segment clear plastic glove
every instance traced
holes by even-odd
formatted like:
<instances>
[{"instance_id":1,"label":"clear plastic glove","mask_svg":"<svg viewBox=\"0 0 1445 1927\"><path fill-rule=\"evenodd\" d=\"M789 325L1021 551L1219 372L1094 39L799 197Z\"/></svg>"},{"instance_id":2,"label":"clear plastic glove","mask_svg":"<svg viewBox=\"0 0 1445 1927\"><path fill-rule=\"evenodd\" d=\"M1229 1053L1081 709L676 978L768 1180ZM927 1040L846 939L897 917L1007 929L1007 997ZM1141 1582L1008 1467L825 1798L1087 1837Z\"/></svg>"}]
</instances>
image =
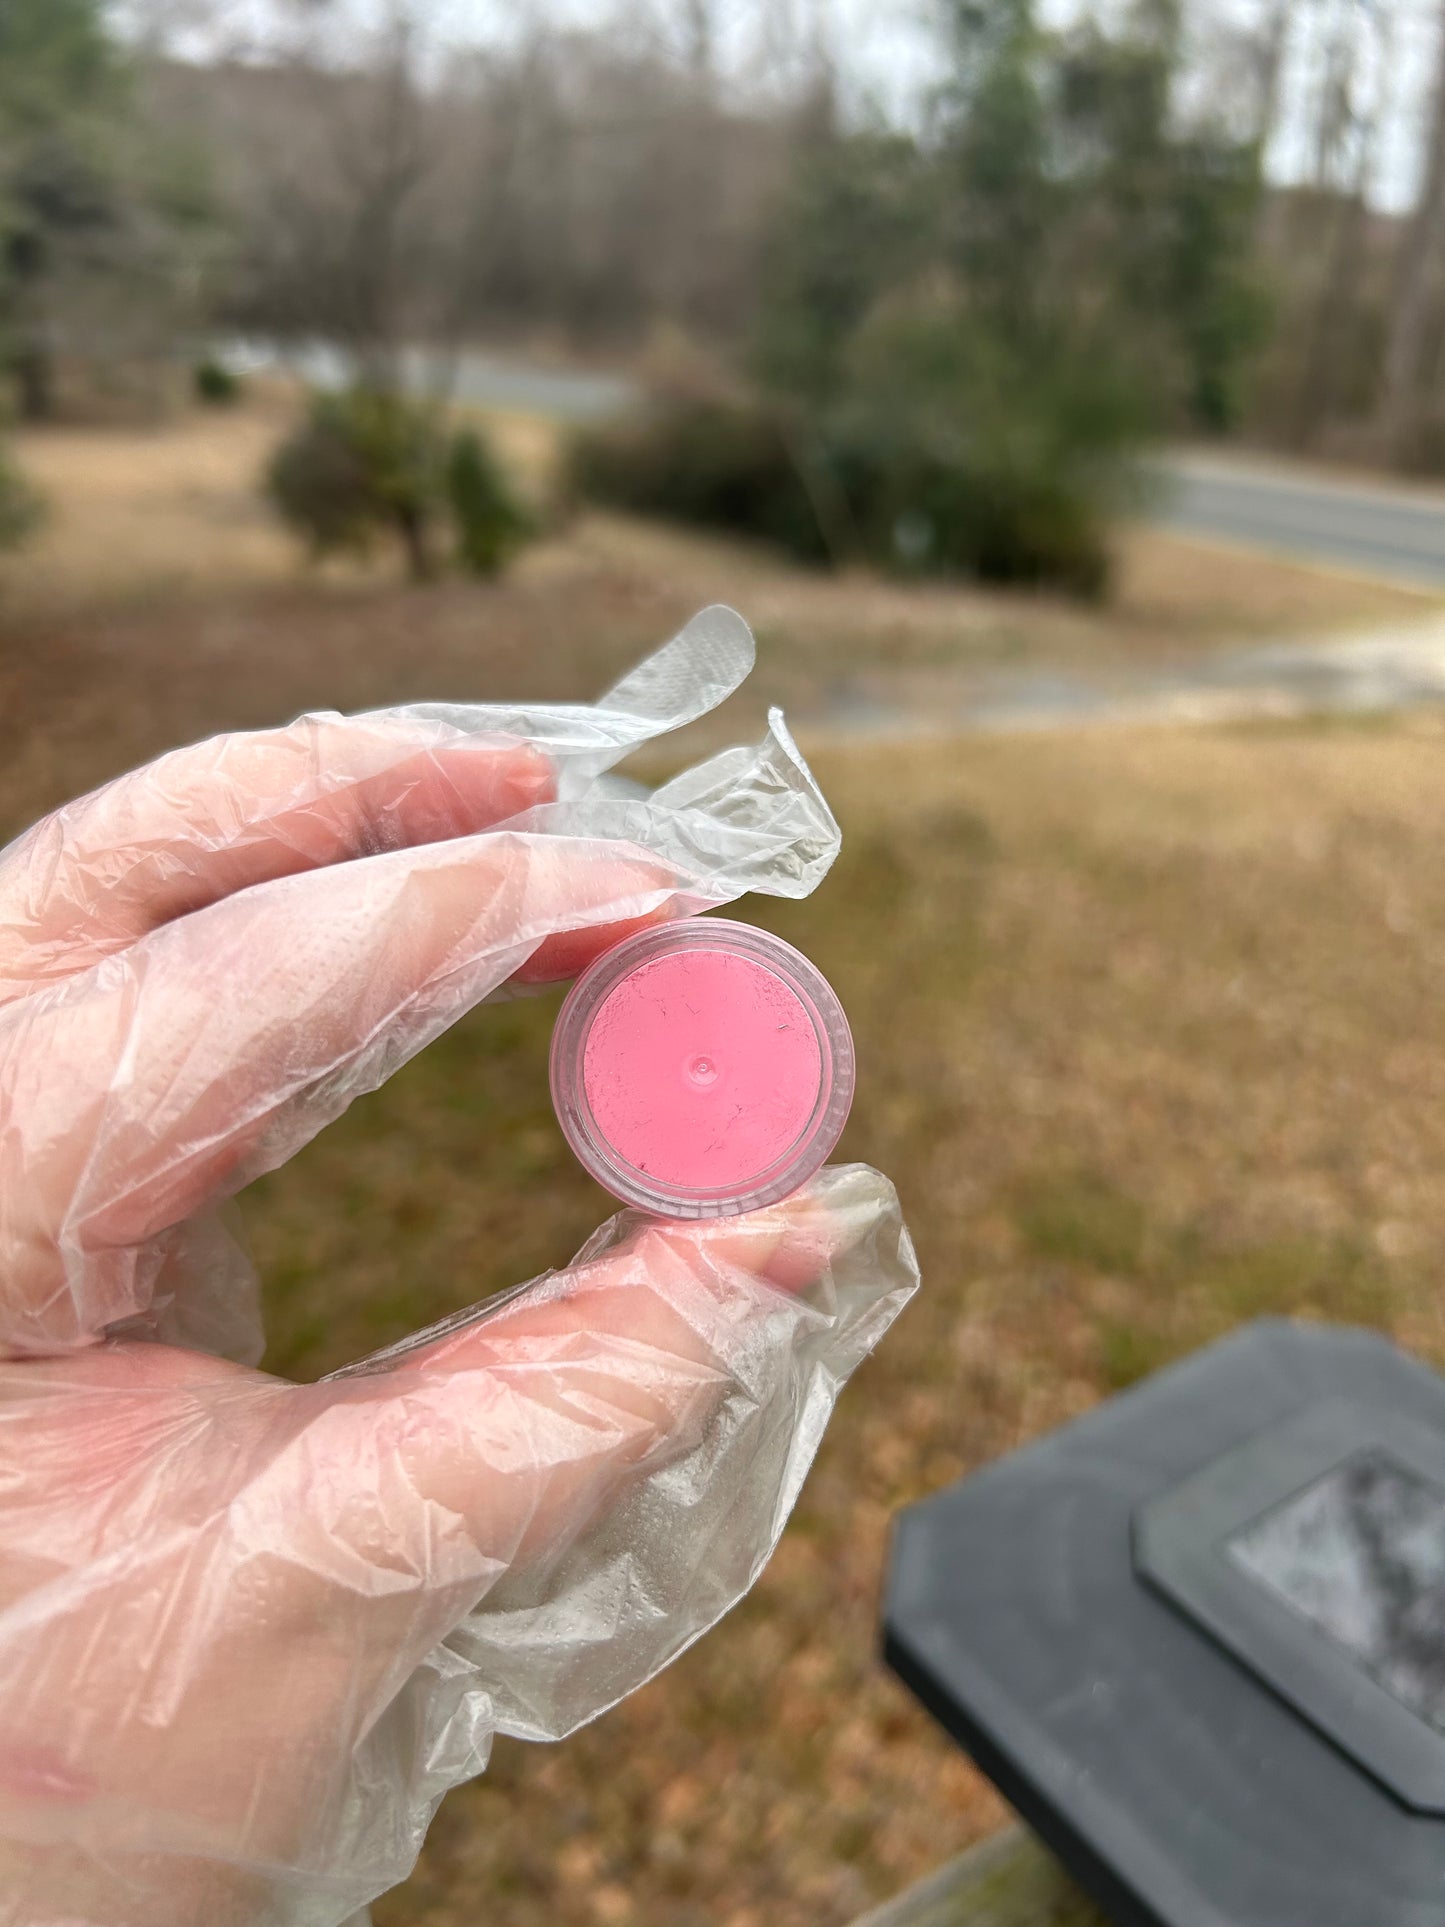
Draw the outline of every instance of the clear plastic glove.
<instances>
[{"instance_id":1,"label":"clear plastic glove","mask_svg":"<svg viewBox=\"0 0 1445 1927\"><path fill-rule=\"evenodd\" d=\"M471 1006L503 987L569 975L638 921L687 913L755 889L805 894L837 853L837 828L779 719L757 751L731 751L644 798L616 793L602 773L636 744L713 706L751 667L751 637L731 612L711 609L594 708L418 708L216 741L169 756L58 813L0 855L0 1922L6 1927L334 1927L406 1874L442 1792L483 1768L494 1732L556 1739L650 1677L745 1592L777 1540L841 1384L915 1287L916 1271L891 1186L861 1166L833 1171L774 1211L698 1226L615 1219L570 1266L316 1386L261 1375L253 1278L209 1208L283 1159Z\"/></svg>"}]
</instances>

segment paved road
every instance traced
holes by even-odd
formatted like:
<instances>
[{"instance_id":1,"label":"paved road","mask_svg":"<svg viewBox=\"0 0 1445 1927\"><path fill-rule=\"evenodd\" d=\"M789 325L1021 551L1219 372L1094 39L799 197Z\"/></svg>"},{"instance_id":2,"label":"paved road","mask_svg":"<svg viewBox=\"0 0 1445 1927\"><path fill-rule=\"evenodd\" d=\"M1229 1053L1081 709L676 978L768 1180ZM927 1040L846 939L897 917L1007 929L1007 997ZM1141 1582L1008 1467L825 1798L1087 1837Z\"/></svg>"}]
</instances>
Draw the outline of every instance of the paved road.
<instances>
[{"instance_id":1,"label":"paved road","mask_svg":"<svg viewBox=\"0 0 1445 1927\"><path fill-rule=\"evenodd\" d=\"M1242 459L1181 453L1155 465L1150 478L1148 509L1152 517L1185 533L1219 538L1376 576L1445 587L1445 493L1354 481L1305 477L1293 470Z\"/></svg>"},{"instance_id":2,"label":"paved road","mask_svg":"<svg viewBox=\"0 0 1445 1927\"><path fill-rule=\"evenodd\" d=\"M483 407L517 410L576 425L591 422L623 411L640 396L636 384L624 375L524 364L472 351L460 358L456 366L454 392L459 399ZM424 378L425 358L413 355L409 371L413 379Z\"/></svg>"},{"instance_id":3,"label":"paved road","mask_svg":"<svg viewBox=\"0 0 1445 1927\"><path fill-rule=\"evenodd\" d=\"M623 411L641 395L638 386L625 375L524 362L507 356L472 351L441 361L420 349L411 349L403 355L404 380L419 392L434 392L444 386L459 399L482 407L535 414L565 424L584 424ZM338 389L352 378L353 365L344 351L324 342L283 347L271 341L246 339L219 343L219 352L243 372L284 366L314 386Z\"/></svg>"}]
</instances>

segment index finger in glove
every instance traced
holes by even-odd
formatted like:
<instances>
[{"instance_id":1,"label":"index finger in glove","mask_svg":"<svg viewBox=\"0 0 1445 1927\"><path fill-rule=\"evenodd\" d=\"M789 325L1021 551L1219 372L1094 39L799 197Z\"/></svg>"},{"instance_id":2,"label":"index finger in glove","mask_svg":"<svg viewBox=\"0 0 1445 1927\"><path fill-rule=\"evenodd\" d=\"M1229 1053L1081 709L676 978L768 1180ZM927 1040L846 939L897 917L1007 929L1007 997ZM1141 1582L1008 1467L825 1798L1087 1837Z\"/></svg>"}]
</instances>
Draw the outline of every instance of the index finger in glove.
<instances>
[{"instance_id":1,"label":"index finger in glove","mask_svg":"<svg viewBox=\"0 0 1445 1927\"><path fill-rule=\"evenodd\" d=\"M218 737L168 754L44 818L0 856L0 1002L83 969L172 919L251 885L354 857L476 833L550 798L554 786L550 762L539 750L514 739L469 736L452 726L415 717L306 716L284 729Z\"/></svg>"},{"instance_id":2,"label":"index finger in glove","mask_svg":"<svg viewBox=\"0 0 1445 1927\"><path fill-rule=\"evenodd\" d=\"M82 975L12 1005L0 1017L0 1317L0 1344L18 1352L74 1345L145 1309L149 1274L139 1257L146 1240L287 1157L361 1092L373 1088L561 931L591 929L605 942L617 925L666 911L673 880L655 860L608 841L503 831L384 855L263 884L161 928Z\"/></svg>"}]
</instances>

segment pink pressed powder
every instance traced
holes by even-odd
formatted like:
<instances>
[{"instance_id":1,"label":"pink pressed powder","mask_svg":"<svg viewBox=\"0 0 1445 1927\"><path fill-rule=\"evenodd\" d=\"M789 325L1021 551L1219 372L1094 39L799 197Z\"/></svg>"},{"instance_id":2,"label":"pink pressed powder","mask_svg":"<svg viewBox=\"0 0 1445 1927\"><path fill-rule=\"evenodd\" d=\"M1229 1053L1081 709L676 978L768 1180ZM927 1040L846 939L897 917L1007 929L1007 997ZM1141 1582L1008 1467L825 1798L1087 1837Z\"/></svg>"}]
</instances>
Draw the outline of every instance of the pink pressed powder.
<instances>
[{"instance_id":1,"label":"pink pressed powder","mask_svg":"<svg viewBox=\"0 0 1445 1927\"><path fill-rule=\"evenodd\" d=\"M816 1171L832 1149L846 1119L853 1086L853 1049L841 1005L818 972L794 948L749 925L706 918L642 932L604 955L580 979L565 1003L552 1042L552 1086L558 1116L575 1153L594 1176L625 1201L674 1217L716 1215L753 1209L787 1195Z\"/></svg>"}]
</instances>

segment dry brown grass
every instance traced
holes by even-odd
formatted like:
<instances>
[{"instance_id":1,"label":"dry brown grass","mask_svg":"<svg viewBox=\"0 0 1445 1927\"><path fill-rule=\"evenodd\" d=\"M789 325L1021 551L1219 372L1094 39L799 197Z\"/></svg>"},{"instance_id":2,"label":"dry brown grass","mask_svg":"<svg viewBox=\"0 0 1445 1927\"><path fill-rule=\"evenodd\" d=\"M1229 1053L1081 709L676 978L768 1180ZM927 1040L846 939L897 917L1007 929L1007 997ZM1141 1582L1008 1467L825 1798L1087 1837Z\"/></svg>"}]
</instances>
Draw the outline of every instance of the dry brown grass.
<instances>
[{"instance_id":1,"label":"dry brown grass","mask_svg":"<svg viewBox=\"0 0 1445 1927\"><path fill-rule=\"evenodd\" d=\"M782 636L814 695L840 672L963 669L1031 658L1158 657L1252 636L1357 626L1405 617L1432 605L1423 593L1320 572L1135 526L1119 533L1116 594L1105 608L1091 610L1051 596L994 593L946 584L906 585L859 574L834 580L797 567L764 549L617 517L588 516L528 558L522 577L563 573L582 594L596 578L665 583L680 601L745 600L761 634ZM283 385L261 385L239 409L190 412L152 430L67 428L27 432L16 439L20 463L51 505L47 522L22 552L0 558L0 608L14 618L66 618L128 605L167 610L219 596L315 595L387 584L395 574L392 561L309 568L262 501L258 486L269 453L294 415L297 398ZM487 417L489 429L526 487L545 494L557 480L560 452L557 430L525 415Z\"/></svg>"},{"instance_id":2,"label":"dry brown grass","mask_svg":"<svg viewBox=\"0 0 1445 1927\"><path fill-rule=\"evenodd\" d=\"M34 544L0 563L0 830L173 744L206 732L280 722L307 708L353 709L416 698L573 697L594 693L701 604L716 597L738 603L760 634L760 670L724 731L755 730L769 702L783 702L799 724L848 700L945 715L980 675L1017 666L1173 659L1243 637L1365 625L1429 609L1427 597L1189 544L1157 530L1121 535L1119 595L1108 608L1086 609L1051 598L811 574L759 549L616 518L592 516L529 551L507 581L487 586L455 579L415 589L400 581L392 559L311 567L269 517L256 487L267 453L288 422L295 398L264 388L240 411L194 413L154 432L60 430L21 437L22 461L51 498L52 516ZM506 454L529 485L545 489L558 457L555 434L538 422L511 416L492 423ZM690 750L719 736L707 725L693 732Z\"/></svg>"},{"instance_id":3,"label":"dry brown grass","mask_svg":"<svg viewBox=\"0 0 1445 1927\"><path fill-rule=\"evenodd\" d=\"M1439 603L1440 598L1416 589L1371 581L1359 574L1292 564L1273 556L1223 544L1193 540L1158 529L1135 526L1125 530L1117 541L1117 601L1134 633L1143 641L1153 632L1186 640L1198 634L1233 640L1250 637L1306 634L1399 621Z\"/></svg>"},{"instance_id":4,"label":"dry brown grass","mask_svg":"<svg viewBox=\"0 0 1445 1927\"><path fill-rule=\"evenodd\" d=\"M1445 1364L1445 1312L1434 1282L1445 1237L1445 1062L1438 1011L1445 941L1441 725L1428 718L1359 726L1126 731L827 752L819 768L846 830L840 867L811 903L743 907L807 948L839 986L860 1042L860 1096L845 1148L896 1176L920 1246L926 1289L846 1396L778 1555L748 1602L659 1681L560 1749L500 1745L490 1774L447 1800L414 1879L377 1909L379 1927L643 1927L828 1927L918 1876L1001 1818L996 1798L877 1664L876 1617L888 1522L896 1508L1082 1409L1140 1372L1259 1311L1368 1320ZM325 703L344 708L414 694L585 693L694 602L710 570L746 611L783 597L760 678L775 689L816 687L823 639L837 624L861 655L866 612L877 657L914 623L1032 622L1036 606L957 594L816 584L755 558L685 560L673 539L596 526L494 588L237 583L187 602L14 615L0 635L0 835L73 791L176 740ZM268 1291L273 1366L309 1376L568 1255L608 1207L568 1157L546 1101L545 1055L554 999L477 1012L246 1199ZM1176 603L1186 629L1188 597L1159 578L1138 606Z\"/></svg>"},{"instance_id":5,"label":"dry brown grass","mask_svg":"<svg viewBox=\"0 0 1445 1927\"><path fill-rule=\"evenodd\" d=\"M295 569L295 549L268 511L257 489L267 456L284 427L286 416L278 401L268 396L243 410L192 414L147 430L67 427L28 432L16 438L18 462L47 503L47 515L38 533L19 554L0 560L0 596L10 611L88 607L138 595L157 598L274 582Z\"/></svg>"},{"instance_id":6,"label":"dry brown grass","mask_svg":"<svg viewBox=\"0 0 1445 1927\"><path fill-rule=\"evenodd\" d=\"M254 384L242 408L190 411L151 427L60 427L28 431L14 438L17 460L48 506L39 531L18 554L0 558L0 600L11 616L70 614L127 602L164 603L214 597L217 593L292 586L301 578L316 586L380 582L395 574L390 562L330 564L324 573L309 568L263 499L260 485L270 453L296 416L297 398L283 383ZM489 422L500 450L526 484L541 490L554 480L557 457L556 436L544 423L509 415Z\"/></svg>"},{"instance_id":7,"label":"dry brown grass","mask_svg":"<svg viewBox=\"0 0 1445 1927\"><path fill-rule=\"evenodd\" d=\"M790 565L763 548L657 524L597 515L583 523L576 544L583 554L689 583L698 598L743 597L761 634L783 634L819 647L826 641L849 668L934 668L951 660L967 667L1045 658L1062 663L1092 658L1166 660L1199 649L1251 639L1366 627L1426 613L1441 600L1424 592L1294 564L1140 525L1128 525L1115 534L1116 580L1108 602L1095 608L1043 593L991 591L952 584L894 582L864 573L830 578Z\"/></svg>"}]
</instances>

